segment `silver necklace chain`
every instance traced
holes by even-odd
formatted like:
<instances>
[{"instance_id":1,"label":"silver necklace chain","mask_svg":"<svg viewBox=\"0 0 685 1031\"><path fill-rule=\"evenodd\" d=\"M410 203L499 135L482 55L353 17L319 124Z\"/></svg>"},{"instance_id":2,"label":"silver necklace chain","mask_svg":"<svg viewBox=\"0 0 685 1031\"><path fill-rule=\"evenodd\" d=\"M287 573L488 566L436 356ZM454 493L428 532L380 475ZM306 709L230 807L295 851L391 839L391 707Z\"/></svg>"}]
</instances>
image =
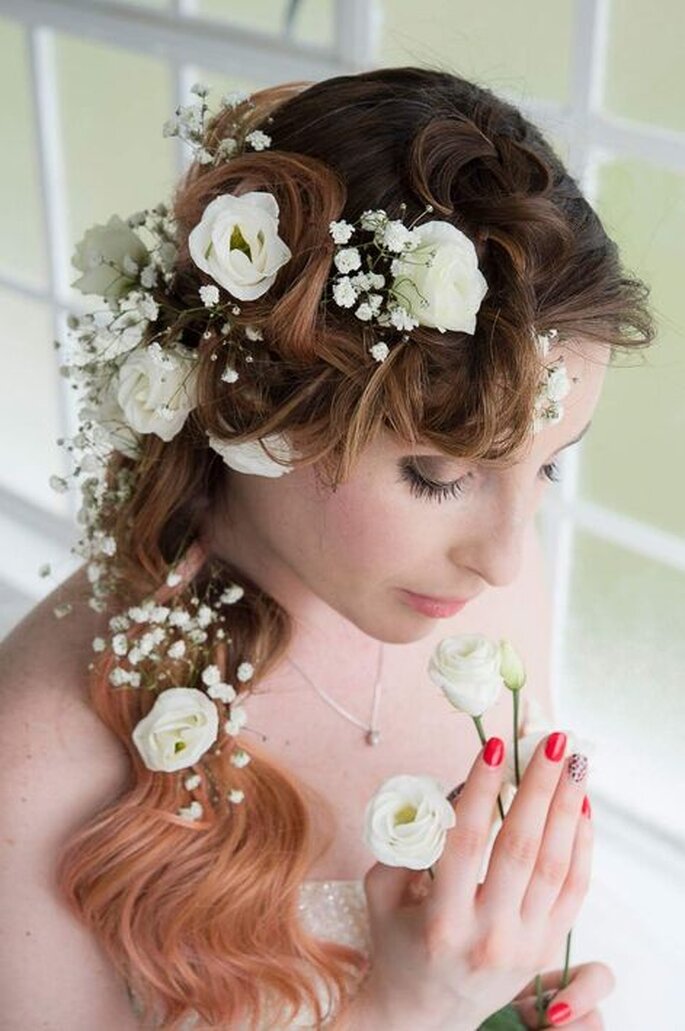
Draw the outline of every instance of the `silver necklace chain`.
<instances>
[{"instance_id":1,"label":"silver necklace chain","mask_svg":"<svg viewBox=\"0 0 685 1031\"><path fill-rule=\"evenodd\" d=\"M376 745L380 739L380 731L375 724L380 698L382 684L381 679L381 673L383 658L384 644L381 643L377 667L376 678L374 684L371 719L368 725L359 720L341 706L322 689L318 687L304 671L292 659L287 658L288 663L293 666L320 696L346 719L365 730L365 739L367 744Z\"/></svg>"}]
</instances>

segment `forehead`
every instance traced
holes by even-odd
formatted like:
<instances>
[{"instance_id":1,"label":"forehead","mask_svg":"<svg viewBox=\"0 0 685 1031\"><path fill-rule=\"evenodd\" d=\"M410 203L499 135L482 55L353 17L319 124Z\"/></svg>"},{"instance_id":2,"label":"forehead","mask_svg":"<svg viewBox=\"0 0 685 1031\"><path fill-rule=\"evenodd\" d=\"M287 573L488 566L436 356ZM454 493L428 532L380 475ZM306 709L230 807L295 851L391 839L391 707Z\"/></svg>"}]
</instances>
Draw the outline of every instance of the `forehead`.
<instances>
[{"instance_id":1,"label":"forehead","mask_svg":"<svg viewBox=\"0 0 685 1031\"><path fill-rule=\"evenodd\" d=\"M551 452L563 446L577 436L591 418L600 395L612 352L607 344L584 338L575 338L550 348L544 359L544 365L556 365L562 358L571 388L562 401L563 415L558 423L543 426L537 435L530 434L527 442L516 455L504 458L478 460L484 466L498 468L505 467L520 460L536 448L536 442L540 441L543 449ZM413 444L388 431L384 435L382 447L397 455L418 452L443 456L454 461L460 460L443 452L431 442L420 438Z\"/></svg>"}]
</instances>

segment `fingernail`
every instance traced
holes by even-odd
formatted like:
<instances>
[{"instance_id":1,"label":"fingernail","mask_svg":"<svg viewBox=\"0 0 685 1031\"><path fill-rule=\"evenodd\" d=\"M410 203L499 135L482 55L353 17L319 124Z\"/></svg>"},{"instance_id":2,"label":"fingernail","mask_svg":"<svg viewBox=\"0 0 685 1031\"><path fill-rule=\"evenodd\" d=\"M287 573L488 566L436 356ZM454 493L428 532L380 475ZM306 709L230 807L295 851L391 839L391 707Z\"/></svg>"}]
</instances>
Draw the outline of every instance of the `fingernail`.
<instances>
[{"instance_id":1,"label":"fingernail","mask_svg":"<svg viewBox=\"0 0 685 1031\"><path fill-rule=\"evenodd\" d=\"M560 760L564 753L566 745L566 734L563 732L554 732L548 738L545 747L545 755L551 760L556 762Z\"/></svg>"},{"instance_id":2,"label":"fingernail","mask_svg":"<svg viewBox=\"0 0 685 1031\"><path fill-rule=\"evenodd\" d=\"M483 759L489 766L498 766L502 761L504 754L504 744L503 740L497 737L491 737L486 744L483 753Z\"/></svg>"},{"instance_id":3,"label":"fingernail","mask_svg":"<svg viewBox=\"0 0 685 1031\"><path fill-rule=\"evenodd\" d=\"M559 1002L552 1005L546 1012L546 1019L556 1026L568 1020L572 1015L572 1011L569 1005L563 1002Z\"/></svg>"},{"instance_id":4,"label":"fingernail","mask_svg":"<svg viewBox=\"0 0 685 1031\"><path fill-rule=\"evenodd\" d=\"M582 808L582 812L588 819L591 818L591 807L588 796L586 794L583 799Z\"/></svg>"},{"instance_id":5,"label":"fingernail","mask_svg":"<svg viewBox=\"0 0 685 1031\"><path fill-rule=\"evenodd\" d=\"M568 777L572 782L577 783L582 782L586 775L588 770L589 764L587 756L581 753L573 753L570 758L567 768L567 773Z\"/></svg>"}]
</instances>

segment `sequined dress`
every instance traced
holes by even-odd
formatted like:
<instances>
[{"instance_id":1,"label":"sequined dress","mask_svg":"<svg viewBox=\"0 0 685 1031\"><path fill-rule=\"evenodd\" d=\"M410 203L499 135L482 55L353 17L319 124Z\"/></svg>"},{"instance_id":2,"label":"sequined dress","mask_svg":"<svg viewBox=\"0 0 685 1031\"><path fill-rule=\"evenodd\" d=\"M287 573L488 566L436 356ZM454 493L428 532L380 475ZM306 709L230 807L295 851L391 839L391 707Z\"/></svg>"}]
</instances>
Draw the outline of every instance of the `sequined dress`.
<instances>
[{"instance_id":1,"label":"sequined dress","mask_svg":"<svg viewBox=\"0 0 685 1031\"><path fill-rule=\"evenodd\" d=\"M310 880L301 883L299 905L301 923L308 932L318 938L330 940L359 949L368 956L370 948L369 919L364 889L362 880ZM287 1028L314 1028L313 1017L303 1011L296 1019L288 1024ZM183 1026L183 1031L192 1031L197 1027L195 1019L189 1018ZM135 998L132 997L134 1012L139 1013Z\"/></svg>"}]
</instances>

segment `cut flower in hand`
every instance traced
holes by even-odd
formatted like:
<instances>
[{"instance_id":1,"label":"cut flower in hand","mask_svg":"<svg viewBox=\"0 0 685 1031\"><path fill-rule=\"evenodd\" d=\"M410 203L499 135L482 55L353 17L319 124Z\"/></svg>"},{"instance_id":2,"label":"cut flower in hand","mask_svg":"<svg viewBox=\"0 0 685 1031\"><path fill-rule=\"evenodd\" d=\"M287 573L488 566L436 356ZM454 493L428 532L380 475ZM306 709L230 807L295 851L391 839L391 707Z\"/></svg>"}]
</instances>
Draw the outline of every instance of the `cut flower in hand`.
<instances>
[{"instance_id":1,"label":"cut flower in hand","mask_svg":"<svg viewBox=\"0 0 685 1031\"><path fill-rule=\"evenodd\" d=\"M495 704L506 686L513 703L513 750L507 752L504 775L497 803L498 813L493 811L479 874L479 884L485 881L496 838L517 793L521 778L540 740L551 732L543 711L534 698L527 699L527 714L522 726L519 720L520 697L527 680L524 662L508 638L493 640L482 634L462 634L443 638L432 652L427 669L430 679L438 685L453 708L472 717L482 745L487 741L482 716ZM364 842L381 863L415 870L426 869L433 876L432 866L443 854L448 829L455 826L458 815L438 780L428 775L402 774L386 779L367 804L364 820ZM524 1026L514 1005L508 1005L487 1019L478 1031L507 1031ZM570 751L589 756L594 750L594 744L565 731ZM543 1018L549 999L543 1000L541 974L536 977L537 1008ZM568 984L570 937L569 931L561 989Z\"/></svg>"},{"instance_id":2,"label":"cut flower in hand","mask_svg":"<svg viewBox=\"0 0 685 1031\"><path fill-rule=\"evenodd\" d=\"M392 777L383 782L366 807L364 823L364 841L379 861L390 866L399 866L415 870L427 869L440 857L444 849L447 830L454 826L456 821L454 810L447 798L440 782L429 776L401 774Z\"/></svg>"}]
</instances>

